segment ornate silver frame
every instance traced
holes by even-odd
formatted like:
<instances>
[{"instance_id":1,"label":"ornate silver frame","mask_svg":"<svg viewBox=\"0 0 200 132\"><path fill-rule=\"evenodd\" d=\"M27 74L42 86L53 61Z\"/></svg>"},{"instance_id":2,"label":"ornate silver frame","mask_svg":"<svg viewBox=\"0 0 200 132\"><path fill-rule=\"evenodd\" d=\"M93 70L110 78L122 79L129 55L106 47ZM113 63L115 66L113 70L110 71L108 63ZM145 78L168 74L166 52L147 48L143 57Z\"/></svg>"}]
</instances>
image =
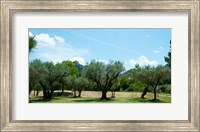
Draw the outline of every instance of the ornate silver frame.
<instances>
[{"instance_id":1,"label":"ornate silver frame","mask_svg":"<svg viewBox=\"0 0 200 132\"><path fill-rule=\"evenodd\" d=\"M0 130L3 131L121 131L119 132L126 131L200 131L200 99L199 95L200 91L200 67L199 28L199 17L200 19L199 11L200 9L199 0L140 0L142 1L134 0L93 0L91 1L83 0L17 0L1 0L1 13L0 20L1 24L0 27L1 31L0 44L0 110ZM187 11L189 15L189 30L188 34L189 40L189 70L188 78L189 77L189 101L188 112L189 110L188 120L178 121L139 121L130 120L124 121L118 121L114 120L106 121L88 121L90 120L80 121L75 120L69 121L38 121L18 121L12 120L12 103L11 99L12 91L12 44L12 14L15 12L28 12L32 12L37 11L41 12L45 11L76 12L111 12L141 11L150 12L154 11L171 12Z\"/></svg>"}]
</instances>

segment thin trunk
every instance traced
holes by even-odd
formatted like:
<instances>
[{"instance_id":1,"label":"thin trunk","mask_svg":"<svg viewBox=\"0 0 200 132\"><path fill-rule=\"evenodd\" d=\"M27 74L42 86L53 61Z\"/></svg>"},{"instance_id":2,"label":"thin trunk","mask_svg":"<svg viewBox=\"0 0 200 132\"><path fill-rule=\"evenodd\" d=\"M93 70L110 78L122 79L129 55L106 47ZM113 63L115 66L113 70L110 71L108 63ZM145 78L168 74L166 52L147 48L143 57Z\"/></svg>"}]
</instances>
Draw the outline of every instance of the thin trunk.
<instances>
[{"instance_id":1,"label":"thin trunk","mask_svg":"<svg viewBox=\"0 0 200 132\"><path fill-rule=\"evenodd\" d=\"M149 87L145 87L141 96L141 98L145 98L143 97L147 94Z\"/></svg>"},{"instance_id":2,"label":"thin trunk","mask_svg":"<svg viewBox=\"0 0 200 132\"><path fill-rule=\"evenodd\" d=\"M78 93L78 97L81 97L81 92L83 91L79 90Z\"/></svg>"},{"instance_id":3,"label":"thin trunk","mask_svg":"<svg viewBox=\"0 0 200 132\"><path fill-rule=\"evenodd\" d=\"M37 98L39 94L39 90L37 90L36 95Z\"/></svg>"},{"instance_id":4,"label":"thin trunk","mask_svg":"<svg viewBox=\"0 0 200 132\"><path fill-rule=\"evenodd\" d=\"M160 77L157 81L156 85L154 86L156 87L151 86L154 88L154 100L156 100L157 99L156 94L156 89L159 83L161 78Z\"/></svg>"},{"instance_id":5,"label":"thin trunk","mask_svg":"<svg viewBox=\"0 0 200 132\"><path fill-rule=\"evenodd\" d=\"M53 81L51 81L50 84L50 89L48 89L48 99L52 99L54 94L54 92Z\"/></svg>"},{"instance_id":6,"label":"thin trunk","mask_svg":"<svg viewBox=\"0 0 200 132\"><path fill-rule=\"evenodd\" d=\"M36 90L34 88L34 95L33 95L35 98L35 94Z\"/></svg>"},{"instance_id":7,"label":"thin trunk","mask_svg":"<svg viewBox=\"0 0 200 132\"><path fill-rule=\"evenodd\" d=\"M44 86L41 80L40 82L39 82L42 87L43 91L43 99L46 99L47 97L47 93L45 85Z\"/></svg>"},{"instance_id":8,"label":"thin trunk","mask_svg":"<svg viewBox=\"0 0 200 132\"><path fill-rule=\"evenodd\" d=\"M32 89L29 89L29 97L30 97Z\"/></svg>"},{"instance_id":9,"label":"thin trunk","mask_svg":"<svg viewBox=\"0 0 200 132\"><path fill-rule=\"evenodd\" d=\"M48 98L45 96L47 96L46 92L46 88L43 88L43 99L44 99Z\"/></svg>"},{"instance_id":10,"label":"thin trunk","mask_svg":"<svg viewBox=\"0 0 200 132\"><path fill-rule=\"evenodd\" d=\"M156 100L156 86L154 89L154 100Z\"/></svg>"}]
</instances>

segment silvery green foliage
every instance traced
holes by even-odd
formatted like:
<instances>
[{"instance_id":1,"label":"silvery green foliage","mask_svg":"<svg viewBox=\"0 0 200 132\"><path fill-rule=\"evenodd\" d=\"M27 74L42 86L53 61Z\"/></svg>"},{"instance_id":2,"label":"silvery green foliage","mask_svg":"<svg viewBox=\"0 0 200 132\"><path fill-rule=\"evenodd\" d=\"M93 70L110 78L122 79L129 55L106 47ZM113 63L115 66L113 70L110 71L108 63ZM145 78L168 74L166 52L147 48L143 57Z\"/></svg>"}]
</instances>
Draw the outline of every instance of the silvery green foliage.
<instances>
[{"instance_id":1,"label":"silvery green foliage","mask_svg":"<svg viewBox=\"0 0 200 132\"><path fill-rule=\"evenodd\" d=\"M58 84L63 77L67 75L68 71L66 67L64 65L60 64L56 64L56 65L52 62L43 62L37 59L31 62L30 61L29 68L29 82L30 92L32 89L32 85L36 84L40 84L43 90L44 99L49 98L47 99L51 99L53 95L55 87L59 85Z\"/></svg>"},{"instance_id":2,"label":"silvery green foliage","mask_svg":"<svg viewBox=\"0 0 200 132\"><path fill-rule=\"evenodd\" d=\"M96 86L102 90L102 99L106 98L106 92L110 90L113 85L117 80L117 79L120 75L125 69L122 63L118 61L111 61L107 64L106 64L102 62L95 61L91 61L90 63L86 65L83 72L84 76L88 78L88 79L93 81L98 85Z\"/></svg>"},{"instance_id":3,"label":"silvery green foliage","mask_svg":"<svg viewBox=\"0 0 200 132\"><path fill-rule=\"evenodd\" d=\"M88 78L82 77L69 76L65 78L67 79L66 80L68 87L69 87L73 90L74 96L75 98L77 96L76 93L78 90L79 94L78 96L80 97L81 95L81 91L86 87L87 87L87 86L89 83L87 79Z\"/></svg>"},{"instance_id":4,"label":"silvery green foliage","mask_svg":"<svg viewBox=\"0 0 200 132\"><path fill-rule=\"evenodd\" d=\"M165 66L159 65L155 67L153 66L148 66L140 67L138 64L136 67L136 71L134 75L132 76L136 76L136 77L140 83L144 85L144 86L148 88L150 87L154 89L154 99L156 99L156 89L159 84L162 84L165 79L170 79L171 73L171 69L167 66Z\"/></svg>"},{"instance_id":5,"label":"silvery green foliage","mask_svg":"<svg viewBox=\"0 0 200 132\"><path fill-rule=\"evenodd\" d=\"M137 67L137 73L136 71L135 75L139 81L147 86L152 86L153 88L159 84L160 82L161 84L163 80L167 78L170 78L171 74L171 71L169 67L161 66L163 65L159 65L155 67L153 66L151 66Z\"/></svg>"},{"instance_id":6,"label":"silvery green foliage","mask_svg":"<svg viewBox=\"0 0 200 132\"><path fill-rule=\"evenodd\" d=\"M38 86L40 80L44 81L46 77L46 75L48 72L44 65L43 64L39 59L37 59L29 63L29 93L35 88L37 87L35 86Z\"/></svg>"}]
</instances>

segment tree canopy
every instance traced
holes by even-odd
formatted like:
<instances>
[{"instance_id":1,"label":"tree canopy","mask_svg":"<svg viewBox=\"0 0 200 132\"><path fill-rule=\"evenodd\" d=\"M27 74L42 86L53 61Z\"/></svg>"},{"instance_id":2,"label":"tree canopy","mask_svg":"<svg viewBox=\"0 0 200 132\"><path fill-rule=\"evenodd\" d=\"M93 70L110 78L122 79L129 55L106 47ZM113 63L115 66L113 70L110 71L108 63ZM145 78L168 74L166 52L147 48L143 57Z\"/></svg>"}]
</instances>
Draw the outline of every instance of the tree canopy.
<instances>
[{"instance_id":1,"label":"tree canopy","mask_svg":"<svg viewBox=\"0 0 200 132\"><path fill-rule=\"evenodd\" d=\"M105 64L102 62L91 61L90 63L85 66L84 71L84 75L90 80L94 81L97 85L98 88L101 89L102 93L102 95L101 99L106 99L107 97L106 93L111 89L113 85L116 81L119 76L125 69L122 63L118 61L110 61L109 64Z\"/></svg>"},{"instance_id":2,"label":"tree canopy","mask_svg":"<svg viewBox=\"0 0 200 132\"><path fill-rule=\"evenodd\" d=\"M135 73L135 76L139 79L137 80L147 88L145 90L148 90L149 87L152 87L154 91L154 100L156 100L156 89L159 84L163 83L163 80L167 78L170 78L171 72L170 68L162 66L163 65L158 65L157 67L149 66L140 67L139 65L137 68L138 72ZM144 91L146 92L148 91Z\"/></svg>"},{"instance_id":3,"label":"tree canopy","mask_svg":"<svg viewBox=\"0 0 200 132\"><path fill-rule=\"evenodd\" d=\"M68 69L68 74L72 76L78 76L79 74L79 72L75 64L72 62L68 60L67 61L63 61L62 64L62 65Z\"/></svg>"}]
</instances>

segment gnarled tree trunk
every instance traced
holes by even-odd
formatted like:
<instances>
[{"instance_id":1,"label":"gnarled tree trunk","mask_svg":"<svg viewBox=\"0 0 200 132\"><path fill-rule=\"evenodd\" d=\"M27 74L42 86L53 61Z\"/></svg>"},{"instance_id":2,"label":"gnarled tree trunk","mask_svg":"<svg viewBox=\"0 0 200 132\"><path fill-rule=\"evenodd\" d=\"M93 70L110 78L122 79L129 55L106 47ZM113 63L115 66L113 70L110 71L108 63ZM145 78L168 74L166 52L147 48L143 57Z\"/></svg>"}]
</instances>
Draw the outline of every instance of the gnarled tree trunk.
<instances>
[{"instance_id":1,"label":"gnarled tree trunk","mask_svg":"<svg viewBox=\"0 0 200 132\"><path fill-rule=\"evenodd\" d=\"M107 99L107 90L103 89L102 92L102 97L100 99L102 100Z\"/></svg>"},{"instance_id":2,"label":"gnarled tree trunk","mask_svg":"<svg viewBox=\"0 0 200 132\"><path fill-rule=\"evenodd\" d=\"M147 94L149 87L145 87L141 96L141 98L145 98L143 97Z\"/></svg>"}]
</instances>

